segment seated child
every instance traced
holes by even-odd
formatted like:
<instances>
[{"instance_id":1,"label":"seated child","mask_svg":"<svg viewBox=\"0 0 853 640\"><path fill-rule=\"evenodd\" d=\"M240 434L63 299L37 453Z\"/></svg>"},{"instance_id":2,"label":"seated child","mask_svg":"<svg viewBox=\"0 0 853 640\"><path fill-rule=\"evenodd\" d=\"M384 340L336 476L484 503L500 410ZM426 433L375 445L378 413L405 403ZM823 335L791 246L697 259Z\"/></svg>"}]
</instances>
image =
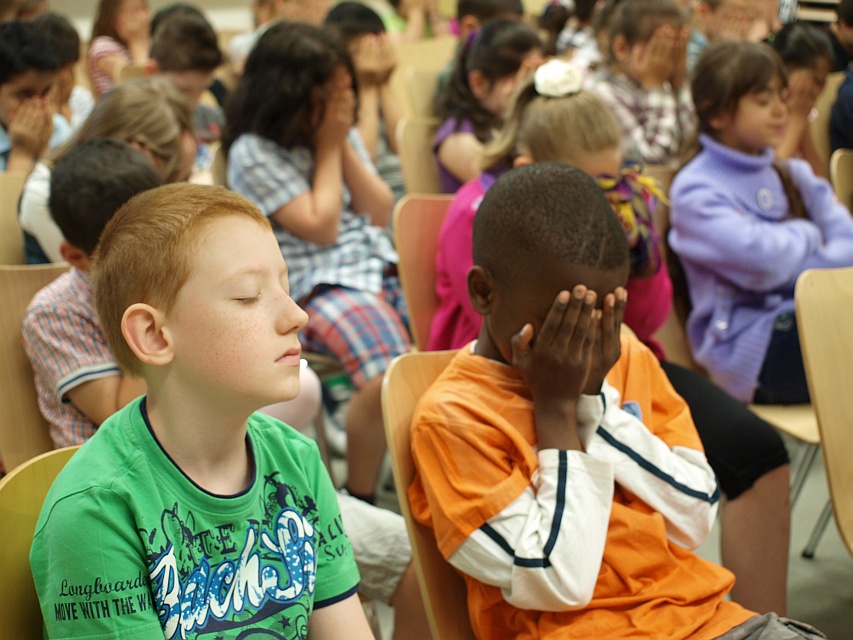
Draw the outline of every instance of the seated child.
<instances>
[{"instance_id":1,"label":"seated child","mask_svg":"<svg viewBox=\"0 0 853 640\"><path fill-rule=\"evenodd\" d=\"M95 93L98 97L114 86L114 75L119 64L132 64L143 65L148 58L151 37L150 26L150 14L146 0L100 0L93 24L88 55L88 65Z\"/></svg>"},{"instance_id":2,"label":"seated child","mask_svg":"<svg viewBox=\"0 0 853 640\"><path fill-rule=\"evenodd\" d=\"M19 221L25 233L26 260L31 263L54 262L64 260L59 249L64 237L50 215L48 204L50 191L52 166L68 149L83 141L94 138L107 137L127 142L141 150L166 182L184 181L190 176L196 151L195 139L192 133L191 112L185 98L166 80L154 78L138 78L121 83L97 100L91 114L77 130L67 144L36 165L27 179L20 203Z\"/></svg>"},{"instance_id":3,"label":"seated child","mask_svg":"<svg viewBox=\"0 0 853 640\"><path fill-rule=\"evenodd\" d=\"M289 296L286 265L267 220L251 203L224 188L181 184L153 189L133 197L108 223L98 245L93 279L98 315L119 368L145 380L148 391L109 418L63 469L50 490L36 529L30 560L48 636L96 638L137 637L195 638L216 628L233 638L250 630L269 630L288 638L372 638L356 593L359 575L343 529L333 487L312 441L255 410L298 395L301 347L297 338L308 317Z\"/></svg>"},{"instance_id":4,"label":"seated child","mask_svg":"<svg viewBox=\"0 0 853 640\"><path fill-rule=\"evenodd\" d=\"M504 128L485 149L484 162L512 162L515 167L546 160L568 163L595 177L621 223L629 242L630 270L625 287L629 297L622 322L661 359L662 368L676 392L686 400L709 461L718 478L723 495L720 544L723 564L738 577L731 596L736 602L759 611L785 612L790 523L788 455L777 431L701 375L664 360L662 349L653 338L671 311L672 284L661 256L661 243L651 219L658 202L652 180L632 168L621 167L621 133L612 113L593 92L581 89L580 74L571 62L552 60L538 68L533 77L519 90ZM466 184L457 193L442 224L436 261L436 290L440 303L430 328L429 349L458 348L478 337L483 319L472 306L467 291L467 274L473 264L471 245L473 223L479 203L493 179L485 174Z\"/></svg>"},{"instance_id":5,"label":"seated child","mask_svg":"<svg viewBox=\"0 0 853 640\"><path fill-rule=\"evenodd\" d=\"M325 18L325 26L333 28L346 43L352 57L357 76L359 91L359 105L356 125L371 159L381 177L392 190L395 202L405 195L400 159L396 152L395 134L402 112L390 83L391 75L397 64L395 48L388 36L382 21L373 9L359 2L340 2L331 9Z\"/></svg>"},{"instance_id":6,"label":"seated child","mask_svg":"<svg viewBox=\"0 0 853 640\"><path fill-rule=\"evenodd\" d=\"M215 71L223 61L223 56L219 48L216 32L200 12L189 8L173 11L160 21L152 36L150 58L146 66L146 72L156 73L174 85L187 99L193 110L194 131L198 143L209 143L219 139L224 123L224 115L216 104L204 104L200 102L203 95L211 87Z\"/></svg>"},{"instance_id":7,"label":"seated child","mask_svg":"<svg viewBox=\"0 0 853 640\"><path fill-rule=\"evenodd\" d=\"M52 108L70 123L73 129L78 128L92 110L95 101L90 90L76 83L75 68L80 56L80 38L75 28L67 18L57 13L47 12L37 16L32 22L41 28L49 38L62 65L57 76L51 95Z\"/></svg>"},{"instance_id":8,"label":"seated child","mask_svg":"<svg viewBox=\"0 0 853 640\"><path fill-rule=\"evenodd\" d=\"M397 255L384 228L390 219L392 192L376 173L354 124L357 97L353 86L354 66L345 45L330 32L305 23L283 21L270 27L261 37L247 61L244 73L229 102L228 128L222 142L228 153L228 182L231 188L254 201L271 220L282 251L289 261L292 296L305 307L310 319L302 338L307 350L324 352L343 364L355 390L349 401L346 420L348 489L352 495L373 501L378 473L386 450L379 397L384 371L394 357L410 350L405 307L396 270Z\"/></svg>"},{"instance_id":9,"label":"seated child","mask_svg":"<svg viewBox=\"0 0 853 640\"><path fill-rule=\"evenodd\" d=\"M91 437L102 422L147 389L144 382L121 371L111 350L94 307L89 276L90 258L94 244L114 212L136 192L161 185L162 179L141 152L122 142L95 138L81 143L58 160L53 174L51 209L67 238L62 251L73 268L39 293L29 307L24 324L25 342L34 367L42 412L51 423L52 434L58 446L80 444ZM372 506L341 493L337 497L343 520L351 540L355 559L361 573L361 592L396 608L395 638L419 638L428 631L419 592L410 563L411 552L404 523L398 514ZM266 406L262 410L301 431L318 413L320 400L320 381L310 368L300 368L300 392L295 399Z\"/></svg>"},{"instance_id":10,"label":"seated child","mask_svg":"<svg viewBox=\"0 0 853 640\"><path fill-rule=\"evenodd\" d=\"M807 162L797 159L775 160L774 148L783 139L788 113L786 68L772 47L761 43L722 41L711 45L699 60L691 82L701 133L697 152L675 177L670 190L671 210L670 245L682 263L692 308L687 321L687 335L695 360L706 369L716 383L742 402L793 404L810 400L795 315L794 289L797 278L805 269L853 266L853 220L826 180L816 176Z\"/></svg>"},{"instance_id":11,"label":"seated child","mask_svg":"<svg viewBox=\"0 0 853 640\"><path fill-rule=\"evenodd\" d=\"M559 163L542 162L512 170L499 179L486 195L474 221L473 243L474 265L468 278L471 303L484 318L478 340L462 349L417 405L412 428L412 450L417 471L408 493L416 519L434 531L441 554L465 577L470 618L478 638L608 638L625 637L705 640L722 638L820 638L821 633L771 614L760 616L724 598L735 580L728 571L693 554L713 525L721 493L685 404L671 388L652 353L632 336L619 337L630 258L624 231L595 181L578 169Z\"/></svg>"},{"instance_id":12,"label":"seated child","mask_svg":"<svg viewBox=\"0 0 853 640\"><path fill-rule=\"evenodd\" d=\"M776 34L771 43L779 54L788 72L788 98L787 103L789 115L782 141L776 147L776 158L798 157L807 161L816 175L828 178L829 159L816 145L811 133L811 122L818 113L815 108L817 99L825 86L832 60L832 51L829 39L823 31L806 23L794 23L785 26Z\"/></svg>"},{"instance_id":13,"label":"seated child","mask_svg":"<svg viewBox=\"0 0 853 640\"><path fill-rule=\"evenodd\" d=\"M144 383L120 369L110 349L96 312L90 276L91 258L103 228L119 208L135 194L163 185L163 179L143 153L124 142L96 137L75 146L56 163L50 186L50 212L64 238L59 249L62 258L71 265L70 270L37 293L26 310L23 323L24 346L33 368L40 410L49 424L51 437L57 448L80 444L89 439L107 418L145 391Z\"/></svg>"},{"instance_id":14,"label":"seated child","mask_svg":"<svg viewBox=\"0 0 853 640\"><path fill-rule=\"evenodd\" d=\"M521 0L458 0L456 7L456 18L458 29L459 42L457 46L457 53L468 44L469 39L488 22L495 19L517 20L521 21L524 17L524 9ZM434 110L437 114L454 74L455 66L455 58L442 69L437 78L433 102Z\"/></svg>"},{"instance_id":15,"label":"seated child","mask_svg":"<svg viewBox=\"0 0 853 640\"><path fill-rule=\"evenodd\" d=\"M463 184L479 174L479 160L482 148L500 125L518 82L532 72L543 60L543 46L535 30L529 25L513 20L493 20L462 47L457 57L454 75L438 111L441 123L434 137L432 150L436 160L442 192L453 193Z\"/></svg>"},{"instance_id":16,"label":"seated child","mask_svg":"<svg viewBox=\"0 0 853 640\"><path fill-rule=\"evenodd\" d=\"M681 148L694 129L685 69L687 30L681 10L674 0L636 0L617 4L608 22L609 44L608 64L602 67L591 80L591 87L613 111L625 137L625 149L627 159L647 164L666 164L675 161Z\"/></svg>"},{"instance_id":17,"label":"seated child","mask_svg":"<svg viewBox=\"0 0 853 640\"><path fill-rule=\"evenodd\" d=\"M49 95L61 64L49 39L40 28L30 22L14 21L0 24L0 171L28 173L48 148L53 148L65 142L71 134L71 127L59 114L52 115L49 106Z\"/></svg>"}]
</instances>

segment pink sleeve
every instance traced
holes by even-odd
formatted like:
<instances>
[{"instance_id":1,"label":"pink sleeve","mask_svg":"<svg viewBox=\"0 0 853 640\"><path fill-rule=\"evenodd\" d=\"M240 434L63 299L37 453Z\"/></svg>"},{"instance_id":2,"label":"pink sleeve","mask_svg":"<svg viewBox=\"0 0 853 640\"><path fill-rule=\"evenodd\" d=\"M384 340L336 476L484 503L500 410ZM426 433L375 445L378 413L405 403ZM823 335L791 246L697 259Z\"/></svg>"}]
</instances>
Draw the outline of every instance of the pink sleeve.
<instances>
[{"instance_id":1,"label":"pink sleeve","mask_svg":"<svg viewBox=\"0 0 853 640\"><path fill-rule=\"evenodd\" d=\"M628 300L623 321L636 334L640 341L651 347L652 336L662 325L668 316L671 308L672 285L666 266L662 264L653 276L646 278L630 278L626 286L628 294Z\"/></svg>"}]
</instances>

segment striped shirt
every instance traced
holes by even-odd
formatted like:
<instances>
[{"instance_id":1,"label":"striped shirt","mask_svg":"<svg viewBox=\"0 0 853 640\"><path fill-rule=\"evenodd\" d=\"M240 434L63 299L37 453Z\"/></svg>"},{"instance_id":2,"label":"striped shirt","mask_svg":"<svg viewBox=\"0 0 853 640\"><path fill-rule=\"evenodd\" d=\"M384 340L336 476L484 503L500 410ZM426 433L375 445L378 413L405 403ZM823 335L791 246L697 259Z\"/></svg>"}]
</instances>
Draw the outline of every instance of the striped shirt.
<instances>
[{"instance_id":1,"label":"striped shirt","mask_svg":"<svg viewBox=\"0 0 853 640\"><path fill-rule=\"evenodd\" d=\"M592 81L590 88L611 108L624 135L626 159L649 164L666 164L676 159L682 145L695 128L692 103L687 83L677 92L668 84L656 89L644 89L626 75L602 68Z\"/></svg>"},{"instance_id":2,"label":"striped shirt","mask_svg":"<svg viewBox=\"0 0 853 640\"><path fill-rule=\"evenodd\" d=\"M291 295L297 302L309 295L317 284L339 285L362 291L378 294L383 290L383 273L387 264L397 262L397 255L385 230L372 224L369 218L352 211L350 192L344 184L339 232L336 244L323 246L301 239L273 221L273 227L288 266ZM256 204L266 216L270 216L295 198L313 189L314 152L308 147L283 148L271 140L252 134L244 134L233 143L228 155L228 183L231 188ZM348 141L371 171L375 171L356 129L350 129Z\"/></svg>"},{"instance_id":3,"label":"striped shirt","mask_svg":"<svg viewBox=\"0 0 853 640\"><path fill-rule=\"evenodd\" d=\"M121 375L97 316L89 276L73 267L69 272L62 275L37 293L26 310L23 325L24 346L33 368L40 410L49 423L51 436L57 448L83 443L96 431L96 425L67 399L67 393L83 383L110 376Z\"/></svg>"}]
</instances>

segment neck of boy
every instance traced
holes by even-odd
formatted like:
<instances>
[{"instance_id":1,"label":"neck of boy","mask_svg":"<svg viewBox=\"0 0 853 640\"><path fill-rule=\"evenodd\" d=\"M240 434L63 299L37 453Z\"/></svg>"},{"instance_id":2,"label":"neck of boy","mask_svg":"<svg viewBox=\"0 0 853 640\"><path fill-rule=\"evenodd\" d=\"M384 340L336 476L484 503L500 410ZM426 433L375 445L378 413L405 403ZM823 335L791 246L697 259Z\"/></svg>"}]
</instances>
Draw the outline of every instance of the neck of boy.
<instances>
[{"instance_id":1,"label":"neck of boy","mask_svg":"<svg viewBox=\"0 0 853 640\"><path fill-rule=\"evenodd\" d=\"M160 444L183 473L204 490L217 495L234 495L243 491L251 484L254 476L254 465L247 439L247 422L252 410L244 407L229 406L185 389L179 389L173 384L158 384L150 380L146 404L150 425Z\"/></svg>"}]
</instances>

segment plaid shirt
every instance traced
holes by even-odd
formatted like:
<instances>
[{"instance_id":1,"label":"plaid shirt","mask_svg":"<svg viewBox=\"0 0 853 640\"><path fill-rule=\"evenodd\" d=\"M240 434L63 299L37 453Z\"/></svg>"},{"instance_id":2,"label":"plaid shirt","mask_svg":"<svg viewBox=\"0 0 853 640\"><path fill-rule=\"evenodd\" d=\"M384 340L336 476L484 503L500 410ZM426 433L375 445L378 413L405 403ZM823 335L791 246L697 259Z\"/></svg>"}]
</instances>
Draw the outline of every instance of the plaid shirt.
<instances>
[{"instance_id":1,"label":"plaid shirt","mask_svg":"<svg viewBox=\"0 0 853 640\"><path fill-rule=\"evenodd\" d=\"M318 284L340 285L379 295L383 287L383 273L388 263L397 263L397 255L385 230L370 223L369 219L352 211L350 192L344 184L339 234L335 245L323 246L298 238L286 229L271 221L288 266L291 295L297 302L308 296ZM230 187L256 204L268 217L298 196L312 189L314 166L313 152L309 147L283 148L274 142L253 134L244 134L233 143L228 156L228 183ZM355 128L349 132L349 142L370 170L376 172Z\"/></svg>"},{"instance_id":2,"label":"plaid shirt","mask_svg":"<svg viewBox=\"0 0 853 640\"><path fill-rule=\"evenodd\" d=\"M666 164L675 159L682 145L695 128L693 110L688 85L683 86L677 93L668 84L661 88L648 90L643 89L626 75L602 68L592 81L591 89L609 105L626 138L625 147L627 159L641 161L648 164Z\"/></svg>"},{"instance_id":3,"label":"plaid shirt","mask_svg":"<svg viewBox=\"0 0 853 640\"><path fill-rule=\"evenodd\" d=\"M98 318L88 275L73 268L37 293L27 308L23 322L24 346L33 368L40 410L49 423L51 436L56 448L84 443L94 433L97 427L65 397L68 392L86 382L111 376L121 375Z\"/></svg>"}]
</instances>

